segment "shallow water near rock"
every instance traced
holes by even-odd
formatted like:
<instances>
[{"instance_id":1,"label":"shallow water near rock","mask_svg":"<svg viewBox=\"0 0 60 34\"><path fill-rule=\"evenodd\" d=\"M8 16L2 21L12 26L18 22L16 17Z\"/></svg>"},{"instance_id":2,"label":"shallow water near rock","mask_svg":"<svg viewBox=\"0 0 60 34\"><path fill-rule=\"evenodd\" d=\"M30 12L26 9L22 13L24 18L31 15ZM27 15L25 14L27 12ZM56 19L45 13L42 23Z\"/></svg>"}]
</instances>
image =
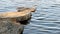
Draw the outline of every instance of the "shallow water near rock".
<instances>
[{"instance_id":1,"label":"shallow water near rock","mask_svg":"<svg viewBox=\"0 0 60 34\"><path fill-rule=\"evenodd\" d=\"M37 9L35 13L32 13L32 18L30 22L30 24L29 24L25 27L24 34L60 34L60 3L56 0L57 1L53 0L17 0L19 1L15 0L0 0L0 12L14 11L16 11L16 7L20 6L31 7L34 5L37 5Z\"/></svg>"}]
</instances>

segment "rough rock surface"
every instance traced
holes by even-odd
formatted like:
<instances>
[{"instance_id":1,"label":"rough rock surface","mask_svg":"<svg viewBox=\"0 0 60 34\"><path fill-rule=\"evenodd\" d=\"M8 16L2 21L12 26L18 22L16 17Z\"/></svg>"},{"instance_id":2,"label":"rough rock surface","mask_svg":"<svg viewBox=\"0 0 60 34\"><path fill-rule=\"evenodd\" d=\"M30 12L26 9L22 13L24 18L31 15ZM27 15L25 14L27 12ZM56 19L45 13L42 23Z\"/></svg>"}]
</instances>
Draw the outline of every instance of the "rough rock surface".
<instances>
[{"instance_id":1,"label":"rough rock surface","mask_svg":"<svg viewBox=\"0 0 60 34\"><path fill-rule=\"evenodd\" d=\"M35 11L35 9L29 8L31 9L26 8L28 9L24 9L20 11L16 12L8 12L0 14L0 34L22 34L22 33L24 29L24 24L27 23L28 19L31 18L31 11Z\"/></svg>"},{"instance_id":2,"label":"rough rock surface","mask_svg":"<svg viewBox=\"0 0 60 34\"><path fill-rule=\"evenodd\" d=\"M9 19L0 19L0 34L20 34L20 33L24 28L25 27L21 24L18 25L13 22ZM20 30L20 31L19 32L19 30Z\"/></svg>"}]
</instances>

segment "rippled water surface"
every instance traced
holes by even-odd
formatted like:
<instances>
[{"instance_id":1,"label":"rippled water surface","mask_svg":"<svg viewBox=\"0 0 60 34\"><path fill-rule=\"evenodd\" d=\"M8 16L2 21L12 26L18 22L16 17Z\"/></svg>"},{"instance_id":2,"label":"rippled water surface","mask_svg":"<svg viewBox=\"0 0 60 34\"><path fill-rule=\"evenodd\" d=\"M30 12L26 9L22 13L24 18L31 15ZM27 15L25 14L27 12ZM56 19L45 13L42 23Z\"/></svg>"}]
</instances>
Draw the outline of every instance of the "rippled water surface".
<instances>
[{"instance_id":1,"label":"rippled water surface","mask_svg":"<svg viewBox=\"0 0 60 34\"><path fill-rule=\"evenodd\" d=\"M35 13L32 13L32 18L30 22L30 24L29 24L25 27L24 34L60 34L60 5L59 0L0 0L0 12L12 11L16 11L16 7L19 6L32 7L33 5L37 5L37 9Z\"/></svg>"}]
</instances>

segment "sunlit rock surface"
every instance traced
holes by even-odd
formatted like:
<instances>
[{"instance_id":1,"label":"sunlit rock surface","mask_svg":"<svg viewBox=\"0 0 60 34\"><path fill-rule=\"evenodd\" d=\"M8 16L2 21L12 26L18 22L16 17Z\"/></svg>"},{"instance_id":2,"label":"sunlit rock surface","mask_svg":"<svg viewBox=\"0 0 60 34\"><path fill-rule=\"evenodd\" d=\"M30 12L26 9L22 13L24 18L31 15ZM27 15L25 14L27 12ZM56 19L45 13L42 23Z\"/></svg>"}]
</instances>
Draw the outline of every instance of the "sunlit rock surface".
<instances>
[{"instance_id":1,"label":"sunlit rock surface","mask_svg":"<svg viewBox=\"0 0 60 34\"><path fill-rule=\"evenodd\" d=\"M0 34L22 34L24 29L24 24L27 24L27 22L31 17L31 12L34 12L36 10L33 8L22 8L20 7L19 9L18 7L19 10L15 12L11 12L1 13L0 16ZM21 8L23 10L20 10L20 9Z\"/></svg>"}]
</instances>

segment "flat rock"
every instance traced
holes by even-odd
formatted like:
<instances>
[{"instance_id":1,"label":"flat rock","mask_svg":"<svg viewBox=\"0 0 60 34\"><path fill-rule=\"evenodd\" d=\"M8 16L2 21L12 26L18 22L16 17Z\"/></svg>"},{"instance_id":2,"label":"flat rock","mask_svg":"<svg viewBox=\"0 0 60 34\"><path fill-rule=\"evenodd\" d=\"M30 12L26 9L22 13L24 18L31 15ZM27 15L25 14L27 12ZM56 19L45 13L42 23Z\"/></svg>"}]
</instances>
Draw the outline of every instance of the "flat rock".
<instances>
[{"instance_id":1,"label":"flat rock","mask_svg":"<svg viewBox=\"0 0 60 34\"><path fill-rule=\"evenodd\" d=\"M17 22L17 20L26 22L23 20L28 20L31 16L31 12L34 12L35 10L35 8L28 8L26 9L25 7L24 9L16 11L17 12L11 12L1 13L0 16L0 34L22 34L24 29L24 25L19 22Z\"/></svg>"}]
</instances>

